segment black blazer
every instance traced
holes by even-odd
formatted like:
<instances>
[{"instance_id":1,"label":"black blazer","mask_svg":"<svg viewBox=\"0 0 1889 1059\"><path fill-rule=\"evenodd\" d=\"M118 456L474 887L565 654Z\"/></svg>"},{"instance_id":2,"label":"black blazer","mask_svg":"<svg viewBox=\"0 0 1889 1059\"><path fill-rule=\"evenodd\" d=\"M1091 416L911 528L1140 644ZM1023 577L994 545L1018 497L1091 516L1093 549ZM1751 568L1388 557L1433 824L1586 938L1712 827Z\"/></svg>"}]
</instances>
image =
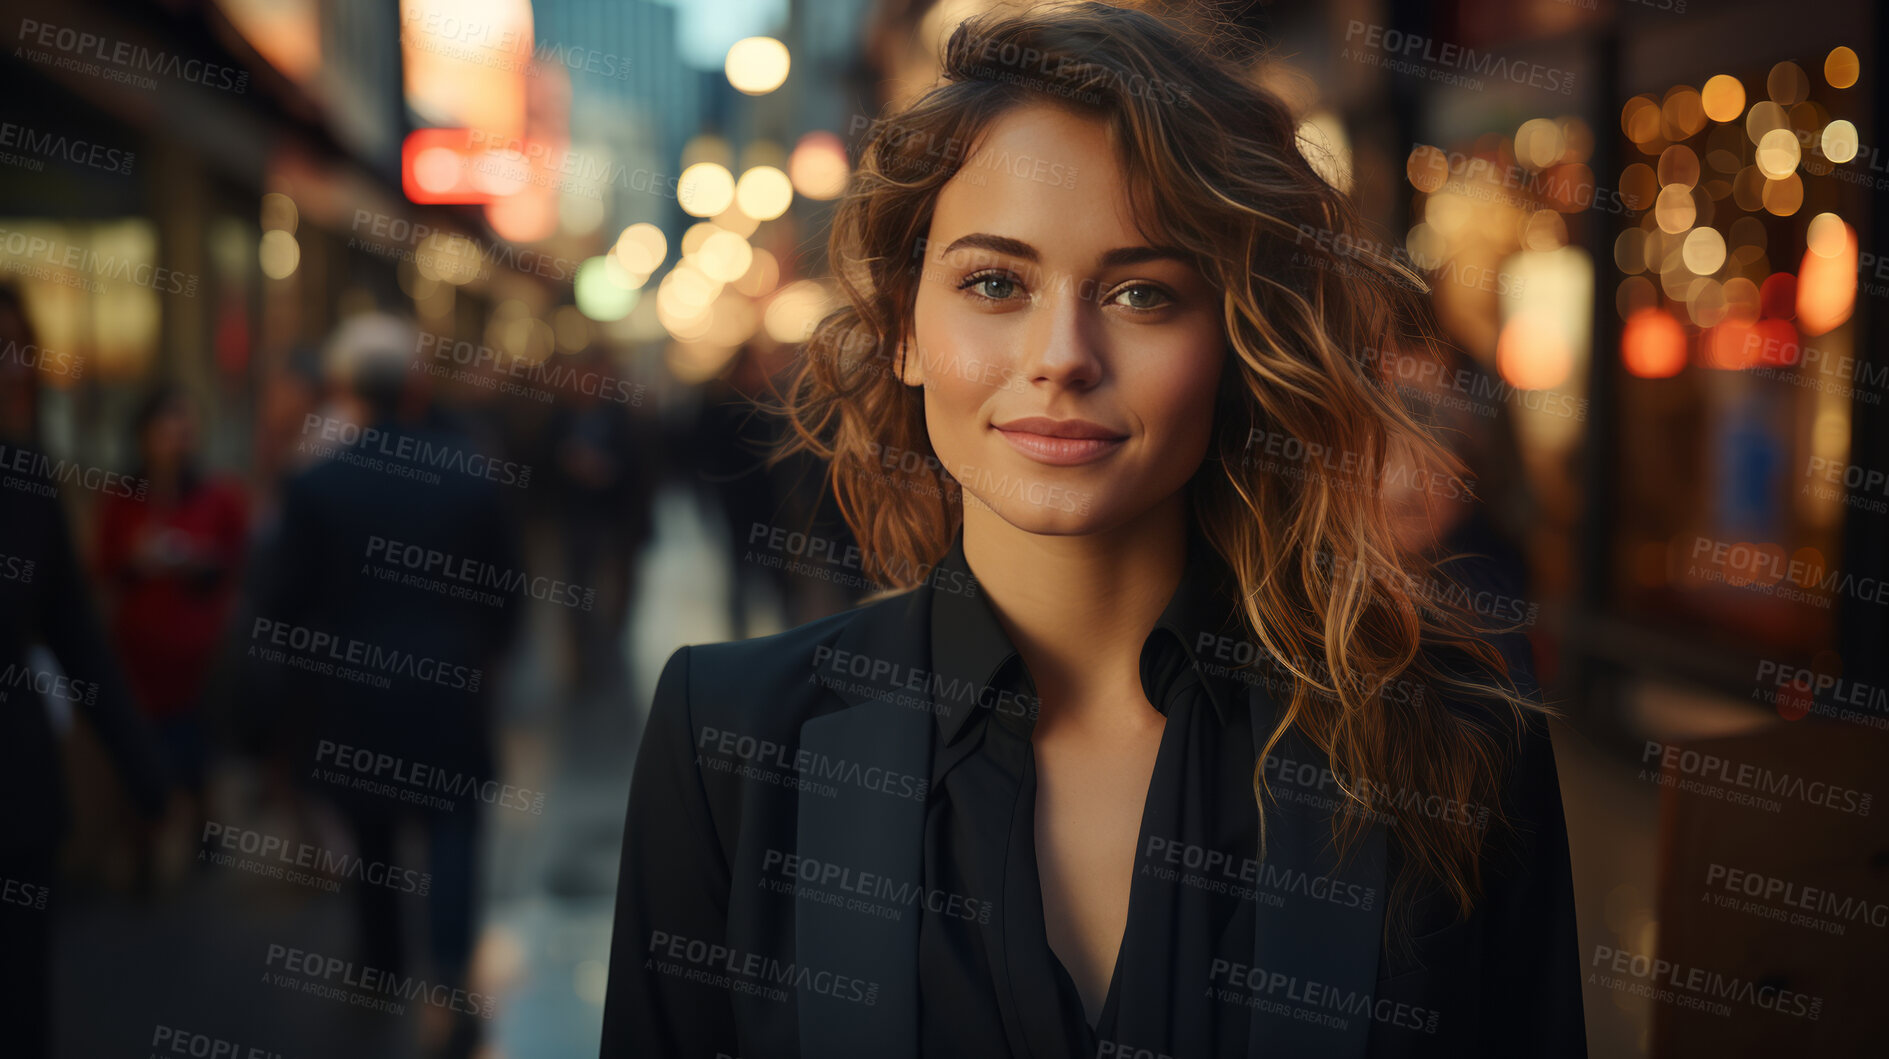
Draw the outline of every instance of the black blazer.
<instances>
[{"instance_id":1,"label":"black blazer","mask_svg":"<svg viewBox=\"0 0 1889 1059\"><path fill-rule=\"evenodd\" d=\"M678 649L662 671L632 776L604 1011L601 1054L606 1059L657 1057L910 1057L919 1055L918 916L884 920L817 901L788 899L768 888L785 853L905 880L922 878L923 801L841 782L835 795L797 793L796 767L825 768L843 762L905 776L928 776L934 724L923 692L897 686L928 667L931 584L766 638ZM1266 995L1284 1002L1309 989L1369 998L1370 1014L1322 1023L1254 1011L1253 1039L1267 1057L1578 1056L1586 1054L1568 853L1554 760L1545 726L1535 723L1509 773L1504 809L1516 827L1484 865L1486 894L1472 917L1460 922L1435 894L1415 902L1409 948L1382 945L1383 903L1371 915L1325 902L1330 911L1260 907L1251 966L1291 977ZM1267 805L1267 862L1386 892L1393 847L1381 821L1341 867L1329 853L1330 813L1314 795ZM1263 685L1249 692L1256 743L1272 731L1277 706ZM1293 730L1274 752L1280 760L1323 761Z\"/></svg>"}]
</instances>

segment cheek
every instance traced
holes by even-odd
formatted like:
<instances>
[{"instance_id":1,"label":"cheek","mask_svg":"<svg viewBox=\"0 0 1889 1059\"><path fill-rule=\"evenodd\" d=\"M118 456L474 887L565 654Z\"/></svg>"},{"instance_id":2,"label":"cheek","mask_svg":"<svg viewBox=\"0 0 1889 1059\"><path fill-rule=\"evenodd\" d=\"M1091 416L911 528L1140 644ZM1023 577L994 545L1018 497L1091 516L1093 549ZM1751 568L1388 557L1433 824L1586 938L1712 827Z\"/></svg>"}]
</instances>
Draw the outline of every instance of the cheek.
<instances>
[{"instance_id":1,"label":"cheek","mask_svg":"<svg viewBox=\"0 0 1889 1059\"><path fill-rule=\"evenodd\" d=\"M1142 395L1138 403L1144 423L1163 438L1163 445L1191 451L1204 446L1211 434L1221 369L1218 352L1211 356L1195 351L1160 359L1165 368L1147 372L1134 382L1130 391Z\"/></svg>"}]
</instances>

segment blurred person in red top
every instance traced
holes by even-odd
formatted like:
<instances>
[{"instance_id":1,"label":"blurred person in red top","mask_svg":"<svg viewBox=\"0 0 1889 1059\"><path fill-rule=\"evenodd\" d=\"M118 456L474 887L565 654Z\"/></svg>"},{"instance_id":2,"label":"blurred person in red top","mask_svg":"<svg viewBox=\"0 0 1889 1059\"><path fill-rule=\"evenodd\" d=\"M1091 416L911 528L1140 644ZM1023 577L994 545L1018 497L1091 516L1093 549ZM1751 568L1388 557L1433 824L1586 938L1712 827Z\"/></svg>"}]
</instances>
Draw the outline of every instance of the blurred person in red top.
<instances>
[{"instance_id":1,"label":"blurred person in red top","mask_svg":"<svg viewBox=\"0 0 1889 1059\"><path fill-rule=\"evenodd\" d=\"M138 455L135 476L149 484L142 497L107 496L101 505L96 564L108 598L112 639L141 709L155 726L181 785L195 797L202 792L206 758L200 703L206 680L230 614L246 546L248 519L244 491L234 479L205 474L200 466L197 415L189 395L175 383L161 383L141 401L132 428Z\"/></svg>"}]
</instances>

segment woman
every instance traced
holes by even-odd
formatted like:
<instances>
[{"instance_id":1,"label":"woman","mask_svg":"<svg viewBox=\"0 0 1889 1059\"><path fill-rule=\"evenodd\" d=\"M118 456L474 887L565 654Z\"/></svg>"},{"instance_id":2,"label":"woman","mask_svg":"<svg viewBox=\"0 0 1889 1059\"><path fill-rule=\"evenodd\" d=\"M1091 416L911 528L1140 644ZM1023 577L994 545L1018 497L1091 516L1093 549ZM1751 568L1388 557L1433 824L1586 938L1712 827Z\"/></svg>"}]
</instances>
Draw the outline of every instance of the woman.
<instances>
[{"instance_id":1,"label":"woman","mask_svg":"<svg viewBox=\"0 0 1889 1059\"><path fill-rule=\"evenodd\" d=\"M1353 1056L1585 1054L1569 869L1553 756L1517 638L1485 627L1422 559L1398 548L1381 476L1414 457L1442 483L1454 467L1362 351L1425 342L1412 275L1357 249L1351 207L1300 156L1289 113L1187 33L1141 13L1087 4L966 23L947 45L945 82L872 133L830 239L846 303L818 326L786 406L798 445L825 455L867 573L910 589L770 638L680 649L662 673L632 781L603 1030L604 1056Z\"/></svg>"},{"instance_id":2,"label":"woman","mask_svg":"<svg viewBox=\"0 0 1889 1059\"><path fill-rule=\"evenodd\" d=\"M232 607L248 531L247 505L240 485L227 477L205 475L199 465L197 416L187 393L174 383L160 383L143 397L132 424L139 462L134 477L147 487L137 496L107 496L101 505L96 564L110 596L112 638L141 706L161 736L182 786L192 797L201 798L206 764L201 712L201 695Z\"/></svg>"}]
</instances>

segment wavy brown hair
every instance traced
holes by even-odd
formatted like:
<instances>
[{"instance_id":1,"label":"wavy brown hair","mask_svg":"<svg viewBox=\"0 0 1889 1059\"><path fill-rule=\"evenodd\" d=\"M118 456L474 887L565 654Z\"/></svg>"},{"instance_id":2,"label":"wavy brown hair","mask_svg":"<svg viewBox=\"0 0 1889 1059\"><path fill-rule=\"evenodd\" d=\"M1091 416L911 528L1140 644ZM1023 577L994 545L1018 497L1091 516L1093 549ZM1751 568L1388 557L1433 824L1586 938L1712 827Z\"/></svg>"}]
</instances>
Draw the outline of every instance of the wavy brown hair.
<instances>
[{"instance_id":1,"label":"wavy brown hair","mask_svg":"<svg viewBox=\"0 0 1889 1059\"><path fill-rule=\"evenodd\" d=\"M1238 581L1246 627L1292 690L1260 761L1293 726L1329 757L1348 810L1334 814L1334 843L1348 852L1386 802L1410 794L1498 808L1505 734L1520 739L1528 713L1547 711L1517 687L1490 636L1513 630L1484 625L1438 562L1398 550L1381 490L1387 469L1416 467L1432 481L1462 486L1464 467L1410 410L1380 368L1380 350L1436 351L1422 277L1364 231L1353 205L1306 161L1293 115L1229 54L1230 37L1168 23L1140 10L1082 3L985 15L959 25L946 44L943 81L866 133L852 183L833 219L828 255L845 298L813 331L780 408L792 428L779 453L812 452L829 461L830 485L871 572L893 586L912 587L945 554L962 524L962 495L929 446L921 392L902 383L893 364L909 329L934 202L981 131L1009 108L1050 100L1106 122L1114 138L1137 219L1182 250L1223 295L1227 350L1210 453L1189 484L1193 519ZM1483 829L1413 812L1396 818L1393 910L1405 909L1423 880L1466 915L1480 891ZM1288 460L1254 458L1253 449L1283 437ZM1262 811L1270 794L1262 766L1253 781ZM1414 684L1440 692L1432 697L1391 693Z\"/></svg>"}]
</instances>

